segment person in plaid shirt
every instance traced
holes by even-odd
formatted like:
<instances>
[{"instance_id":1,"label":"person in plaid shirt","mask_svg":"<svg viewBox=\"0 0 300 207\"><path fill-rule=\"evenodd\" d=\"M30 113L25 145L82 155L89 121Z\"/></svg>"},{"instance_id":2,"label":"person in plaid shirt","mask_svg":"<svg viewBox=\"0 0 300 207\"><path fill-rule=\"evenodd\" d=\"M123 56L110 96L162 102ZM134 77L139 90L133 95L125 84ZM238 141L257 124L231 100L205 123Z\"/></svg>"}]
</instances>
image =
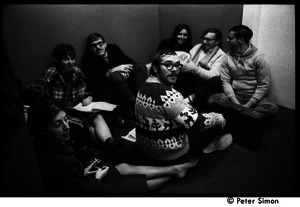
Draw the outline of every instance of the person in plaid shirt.
<instances>
[{"instance_id":1,"label":"person in plaid shirt","mask_svg":"<svg viewBox=\"0 0 300 207\"><path fill-rule=\"evenodd\" d=\"M34 82L28 85L25 92L25 104L31 105L38 97L43 96L51 99L62 106L67 111L69 116L74 118L79 118L85 127L87 127L94 141L103 143L107 137L111 137L110 130L106 131L110 133L104 133L103 127L109 128L103 120L102 114L97 113L87 114L71 109L76 105L81 102L83 106L89 105L93 99L92 93L86 92L86 79L80 68L75 66L75 56L76 56L74 48L71 44L62 43L54 47L52 52L52 56L55 60L54 65L42 73L40 77Z\"/></svg>"}]
</instances>

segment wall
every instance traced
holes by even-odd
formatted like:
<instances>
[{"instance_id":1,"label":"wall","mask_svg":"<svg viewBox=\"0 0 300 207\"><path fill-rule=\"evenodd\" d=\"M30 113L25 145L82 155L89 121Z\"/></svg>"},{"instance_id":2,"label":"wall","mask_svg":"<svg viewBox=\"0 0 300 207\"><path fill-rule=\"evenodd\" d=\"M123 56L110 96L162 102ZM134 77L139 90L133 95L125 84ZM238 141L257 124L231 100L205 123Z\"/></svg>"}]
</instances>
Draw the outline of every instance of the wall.
<instances>
[{"instance_id":1,"label":"wall","mask_svg":"<svg viewBox=\"0 0 300 207\"><path fill-rule=\"evenodd\" d=\"M149 61L152 46L156 44L159 39L158 12L157 6L153 5L141 6L143 5L5 5L3 11L3 25L4 39L6 43L16 77L22 80L23 87L35 80L43 70L47 68L51 61L51 51L55 45L64 42L70 43L74 46L77 53L77 62L80 64L87 36L93 32L98 32L104 35L108 43L114 43L120 46L125 53L137 61L144 63Z\"/></svg>"},{"instance_id":2,"label":"wall","mask_svg":"<svg viewBox=\"0 0 300 207\"><path fill-rule=\"evenodd\" d=\"M98 32L104 35L108 43L114 43L120 46L124 52L137 61L143 63L149 63L161 39L170 37L175 25L184 22L191 26L194 38L193 44L198 43L200 35L205 28L215 26L226 33L228 27L241 22L242 16L242 5L173 5L48 5L35 5L3 5L3 37L15 77L22 81L23 87L35 80L51 63L51 51L55 45L64 42L71 43L75 48L77 54L76 63L80 64L85 45L85 39L91 32ZM9 155L5 157L5 176L1 176L5 181L4 190L8 193L26 195L30 194L37 195L44 190L34 156L30 138L24 118L21 125L10 138L7 146L10 148Z\"/></svg>"},{"instance_id":3,"label":"wall","mask_svg":"<svg viewBox=\"0 0 300 207\"><path fill-rule=\"evenodd\" d=\"M84 48L87 35L93 32L98 32L103 34L109 43L114 43L119 45L123 50L127 54L138 62L144 63L148 63L153 55L161 39L170 37L175 26L180 23L184 22L190 25L193 33L193 44L199 43L202 31L206 28L213 26L217 27L225 34L222 39L226 40L226 34L228 27L241 22L242 14L242 5L5 5L3 10L4 14L3 26L4 38L8 48L8 52L11 58L15 76L21 80L23 84L23 88L37 78L42 71L48 67L51 61L51 51L56 44L63 42L68 42L74 45L77 55L77 63L80 64ZM224 43L224 51L228 46Z\"/></svg>"},{"instance_id":4,"label":"wall","mask_svg":"<svg viewBox=\"0 0 300 207\"><path fill-rule=\"evenodd\" d=\"M167 38L171 37L174 28L177 24L181 23L185 23L189 25L192 31L193 44L197 44L200 43L200 38L204 30L210 27L215 27L219 29L222 33L222 48L225 52L229 51L226 43L227 33L228 29L233 26L241 23L243 11L243 5L194 5L189 4L189 5L159 5L160 34L161 38Z\"/></svg>"},{"instance_id":5,"label":"wall","mask_svg":"<svg viewBox=\"0 0 300 207\"><path fill-rule=\"evenodd\" d=\"M247 25L253 30L254 34L252 39L252 43L265 53L269 60L271 71L271 86L268 95L273 102L295 110L295 9L294 5L245 5L244 8L243 24Z\"/></svg>"}]
</instances>

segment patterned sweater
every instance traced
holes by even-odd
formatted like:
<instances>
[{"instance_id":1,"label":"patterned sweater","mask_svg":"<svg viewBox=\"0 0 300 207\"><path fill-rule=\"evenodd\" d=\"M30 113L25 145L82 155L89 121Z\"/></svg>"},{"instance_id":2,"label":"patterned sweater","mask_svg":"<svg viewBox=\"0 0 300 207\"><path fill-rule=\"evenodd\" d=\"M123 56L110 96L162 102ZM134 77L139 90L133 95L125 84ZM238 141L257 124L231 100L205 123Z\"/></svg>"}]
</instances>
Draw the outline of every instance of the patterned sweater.
<instances>
[{"instance_id":1,"label":"patterned sweater","mask_svg":"<svg viewBox=\"0 0 300 207\"><path fill-rule=\"evenodd\" d=\"M137 137L136 145L145 155L153 159L163 161L174 160L184 155L189 149L189 140L186 131L187 129L192 130L205 130L213 126L212 120L210 114L200 114L193 108L185 102L183 96L177 91L171 87L168 87L161 83L159 81L156 77L149 77L144 85L140 89L137 96L135 109L136 117L136 139Z\"/></svg>"}]
</instances>

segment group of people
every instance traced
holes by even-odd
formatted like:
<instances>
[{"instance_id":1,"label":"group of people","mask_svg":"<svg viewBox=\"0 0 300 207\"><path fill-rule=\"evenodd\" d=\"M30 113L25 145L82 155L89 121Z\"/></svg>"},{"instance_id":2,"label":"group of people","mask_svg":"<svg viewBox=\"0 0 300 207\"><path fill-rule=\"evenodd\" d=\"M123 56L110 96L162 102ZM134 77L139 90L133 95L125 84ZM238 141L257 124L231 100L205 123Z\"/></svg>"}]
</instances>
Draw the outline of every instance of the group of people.
<instances>
[{"instance_id":1,"label":"group of people","mask_svg":"<svg viewBox=\"0 0 300 207\"><path fill-rule=\"evenodd\" d=\"M196 166L201 155L228 148L232 142L232 135L226 131L226 121L222 114L203 110L213 99L218 98L250 108L266 116L276 114L278 110L277 106L265 97L269 86L270 69L265 58L250 41L253 33L246 25L240 25L230 28L227 39L230 51L226 54L220 47L222 36L217 28L208 28L201 34L202 43L193 47L191 30L187 24L180 24L175 27L172 37L161 41L153 58L150 69L127 56L117 45L107 43L101 34L93 33L88 36L81 68L75 65L75 50L71 44L59 44L53 50L52 55L56 63L43 73L40 78L26 88L26 102L30 105L27 123L34 140L34 147L40 169L47 191L53 193L102 193L106 192L125 193L149 192L155 190L173 178L183 178L189 170ZM130 149L124 147L114 138L102 112L92 113L74 112L73 107L79 103L86 107L93 101L104 101L122 106L135 114L136 142ZM97 159L86 167L74 154L74 150L68 144L71 128L68 120L74 116L82 120L91 140L102 146L106 155L113 162L103 167L97 167Z\"/></svg>"}]
</instances>

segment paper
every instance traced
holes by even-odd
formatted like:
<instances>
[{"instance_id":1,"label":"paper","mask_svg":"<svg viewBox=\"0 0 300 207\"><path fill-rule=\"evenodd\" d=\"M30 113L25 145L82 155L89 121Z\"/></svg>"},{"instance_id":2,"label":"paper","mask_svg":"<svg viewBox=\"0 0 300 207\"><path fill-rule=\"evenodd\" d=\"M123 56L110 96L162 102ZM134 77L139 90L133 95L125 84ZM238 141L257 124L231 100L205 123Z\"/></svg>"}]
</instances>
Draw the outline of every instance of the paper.
<instances>
[{"instance_id":1,"label":"paper","mask_svg":"<svg viewBox=\"0 0 300 207\"><path fill-rule=\"evenodd\" d=\"M122 138L131 142L135 142L136 140L136 133L135 128L131 130L126 136L122 136Z\"/></svg>"},{"instance_id":2,"label":"paper","mask_svg":"<svg viewBox=\"0 0 300 207\"><path fill-rule=\"evenodd\" d=\"M82 106L82 103L80 103L74 107L73 108L80 111L89 112L102 110L109 111L113 111L117 106L118 105L108 103L106 102L92 102L92 103L86 106Z\"/></svg>"}]
</instances>

